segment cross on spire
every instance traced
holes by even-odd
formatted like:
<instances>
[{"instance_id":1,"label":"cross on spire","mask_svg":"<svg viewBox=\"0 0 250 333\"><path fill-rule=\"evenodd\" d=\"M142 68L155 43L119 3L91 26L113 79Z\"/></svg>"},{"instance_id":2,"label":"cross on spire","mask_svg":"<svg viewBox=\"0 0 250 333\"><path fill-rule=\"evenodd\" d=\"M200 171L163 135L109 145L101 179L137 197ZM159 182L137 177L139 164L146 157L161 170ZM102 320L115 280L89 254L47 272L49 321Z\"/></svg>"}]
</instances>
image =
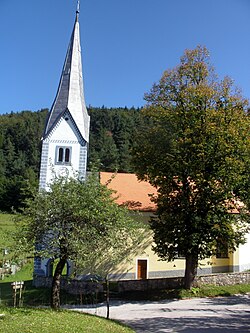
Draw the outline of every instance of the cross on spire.
<instances>
[{"instance_id":1,"label":"cross on spire","mask_svg":"<svg viewBox=\"0 0 250 333\"><path fill-rule=\"evenodd\" d=\"M77 3L76 16L76 17L78 21L78 17L80 12L80 0L78 0Z\"/></svg>"}]
</instances>

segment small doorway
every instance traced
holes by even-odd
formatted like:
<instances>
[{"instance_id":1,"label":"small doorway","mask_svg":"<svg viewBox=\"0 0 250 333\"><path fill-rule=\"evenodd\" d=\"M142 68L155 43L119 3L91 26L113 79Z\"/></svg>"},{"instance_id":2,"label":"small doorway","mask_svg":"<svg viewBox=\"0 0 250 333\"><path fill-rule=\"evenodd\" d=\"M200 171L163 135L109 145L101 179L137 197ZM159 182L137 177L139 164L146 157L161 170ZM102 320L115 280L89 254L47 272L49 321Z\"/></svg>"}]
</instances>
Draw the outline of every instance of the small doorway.
<instances>
[{"instance_id":1,"label":"small doorway","mask_svg":"<svg viewBox=\"0 0 250 333\"><path fill-rule=\"evenodd\" d=\"M47 262L46 267L46 276L49 277L53 277L53 276L55 272L56 266L59 260L60 259L54 259L50 258ZM71 267L68 261L69 260L67 260L62 273L63 276L69 276L70 274L70 267Z\"/></svg>"},{"instance_id":2,"label":"small doorway","mask_svg":"<svg viewBox=\"0 0 250 333\"><path fill-rule=\"evenodd\" d=\"M137 262L137 279L147 279L148 264L148 260L146 259L138 259Z\"/></svg>"}]
</instances>

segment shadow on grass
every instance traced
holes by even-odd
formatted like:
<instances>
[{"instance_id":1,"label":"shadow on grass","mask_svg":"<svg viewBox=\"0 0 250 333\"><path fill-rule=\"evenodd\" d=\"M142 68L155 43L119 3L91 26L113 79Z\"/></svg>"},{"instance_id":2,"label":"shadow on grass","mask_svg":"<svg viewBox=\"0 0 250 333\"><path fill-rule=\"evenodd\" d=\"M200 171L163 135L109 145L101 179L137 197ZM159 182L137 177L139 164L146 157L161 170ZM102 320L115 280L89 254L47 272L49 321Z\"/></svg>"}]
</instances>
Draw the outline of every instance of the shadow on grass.
<instances>
[{"instance_id":1,"label":"shadow on grass","mask_svg":"<svg viewBox=\"0 0 250 333\"><path fill-rule=\"evenodd\" d=\"M50 289L42 288L34 288L32 284L32 280L29 280L24 282L24 287L22 293L22 305L26 306L45 305L43 306L49 305L49 301ZM0 285L0 304L6 306L13 306L13 290L11 284L13 282L1 282ZM19 301L19 292L17 292L17 301Z\"/></svg>"},{"instance_id":2,"label":"shadow on grass","mask_svg":"<svg viewBox=\"0 0 250 333\"><path fill-rule=\"evenodd\" d=\"M51 288L37 288L33 286L32 281L33 280L24 281L24 288L22 294L22 301L21 306L50 306L50 302ZM63 290L61 290L60 296L60 300L62 305L68 304L69 305L80 305L85 304L89 305L96 304L103 301L105 295L101 294L99 295L93 294L84 295L76 294L78 295L70 294ZM13 292L11 284L13 282L0 282L0 306L13 306ZM17 305L19 301L19 294L17 291Z\"/></svg>"}]
</instances>

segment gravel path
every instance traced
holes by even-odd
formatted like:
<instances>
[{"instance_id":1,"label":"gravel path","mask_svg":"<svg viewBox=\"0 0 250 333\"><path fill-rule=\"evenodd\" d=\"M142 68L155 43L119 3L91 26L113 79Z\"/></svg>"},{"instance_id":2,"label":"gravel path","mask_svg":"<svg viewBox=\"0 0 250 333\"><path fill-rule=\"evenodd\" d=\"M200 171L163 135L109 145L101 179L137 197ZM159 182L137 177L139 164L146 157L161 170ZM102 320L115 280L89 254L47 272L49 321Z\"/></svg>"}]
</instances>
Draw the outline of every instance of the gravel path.
<instances>
[{"instance_id":1,"label":"gravel path","mask_svg":"<svg viewBox=\"0 0 250 333\"><path fill-rule=\"evenodd\" d=\"M111 302L110 313L110 318L118 320L130 326L138 333L164 333L162 332L203 333L223 333L221 332L234 333L237 331L240 333L250 332L250 294L246 295L240 295L229 297L203 298L196 298L181 300L169 300L158 302L127 302L119 301ZM72 308L70 309L80 311L106 317L106 308L104 304L94 307L83 307Z\"/></svg>"}]
</instances>

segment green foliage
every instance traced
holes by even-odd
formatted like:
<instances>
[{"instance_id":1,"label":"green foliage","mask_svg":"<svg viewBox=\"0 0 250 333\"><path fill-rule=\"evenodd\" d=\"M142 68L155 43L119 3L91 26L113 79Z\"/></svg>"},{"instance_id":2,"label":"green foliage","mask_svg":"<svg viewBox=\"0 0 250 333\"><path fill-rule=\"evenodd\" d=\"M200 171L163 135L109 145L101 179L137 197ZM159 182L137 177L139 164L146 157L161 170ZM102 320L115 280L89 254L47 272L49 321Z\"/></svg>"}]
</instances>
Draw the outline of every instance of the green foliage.
<instances>
[{"instance_id":1,"label":"green foliage","mask_svg":"<svg viewBox=\"0 0 250 333\"><path fill-rule=\"evenodd\" d=\"M44 127L47 110L42 110L38 112L25 111L15 114L13 113L0 116L0 211L11 211L12 208L19 209L22 205L24 198L30 195L30 185L37 186L38 182L38 176L40 161L40 153L42 132Z\"/></svg>"},{"instance_id":2,"label":"green foliage","mask_svg":"<svg viewBox=\"0 0 250 333\"><path fill-rule=\"evenodd\" d=\"M32 196L32 189L38 187L38 179L40 162L41 146L41 137L42 137L48 110L42 110L37 112L25 111L19 113L15 113L0 115L0 211L20 210L23 205L23 201L28 197ZM101 171L116 171L129 172L133 171L131 164L131 149L134 144L134 138L135 132L139 124L143 122L141 115L140 109L114 108L95 108L89 107L89 113L91 117L90 130L90 139L88 167L90 170L94 166Z\"/></svg>"},{"instance_id":3,"label":"green foliage","mask_svg":"<svg viewBox=\"0 0 250 333\"><path fill-rule=\"evenodd\" d=\"M89 165L93 165L97 167L98 170L105 171L111 171L130 172L132 171L131 158L131 149L134 144L134 138L137 127L143 122L143 118L141 116L140 109L114 108L109 109L105 108L94 108L90 107L88 110L91 118L90 127L90 148Z\"/></svg>"},{"instance_id":4,"label":"green foliage","mask_svg":"<svg viewBox=\"0 0 250 333\"><path fill-rule=\"evenodd\" d=\"M249 218L243 207L239 207L239 200L245 201L241 194L243 190L246 168L249 164L250 143L249 136L250 124L247 112L248 103L233 86L232 80L226 78L221 81L217 79L209 62L209 57L207 49L199 46L193 50L187 50L181 60L180 65L173 69L165 72L159 82L153 86L150 93L146 94L147 105L143 111L144 115L149 118L153 126L146 131L142 131L138 136L137 145L134 150L134 159L136 171L140 179L148 180L152 184L158 188L158 196L154 199L158 207L157 214L159 218L151 220L151 226L154 232L155 250L160 257L167 260L173 260L178 252L186 255L186 276L195 276L198 260L214 254L218 243L222 246L227 245L230 250L234 250L236 246L243 242ZM228 212L240 210L240 216Z\"/></svg>"},{"instance_id":5,"label":"green foliage","mask_svg":"<svg viewBox=\"0 0 250 333\"><path fill-rule=\"evenodd\" d=\"M17 238L18 246L22 251L25 245L34 247L37 242L40 246L36 250L36 254L57 258L65 256L77 263L80 259L86 262L93 252L97 253L98 249L102 247L104 241L109 252L112 244L112 248L127 247L131 245L132 237L134 233L139 234L138 227L140 222L135 222L126 208L120 207L116 204L111 196L111 191L105 186L101 184L94 174L82 183L80 180L71 178L67 179L61 177L57 178L50 186L49 191L41 191L37 193L34 199L29 199L26 203L26 207L23 212L17 218Z\"/></svg>"},{"instance_id":6,"label":"green foliage","mask_svg":"<svg viewBox=\"0 0 250 333\"><path fill-rule=\"evenodd\" d=\"M125 333L134 332L133 330L115 322L110 320L109 321L102 318L88 315L71 311L54 311L46 309L40 309L22 308L18 309L8 308L0 308L0 312L5 315L0 319L1 323L1 330L6 333L17 333L22 332L37 333L48 332L81 333L85 332L94 333Z\"/></svg>"},{"instance_id":7,"label":"green foliage","mask_svg":"<svg viewBox=\"0 0 250 333\"><path fill-rule=\"evenodd\" d=\"M48 191L40 191L33 198L26 201L26 206L22 213L17 217L16 248L22 253L29 253L33 250L37 256L55 259L59 258L53 277L52 293L58 293L53 299L58 301L57 305L51 304L54 308L59 306L59 292L58 286L66 260L72 260L76 269L80 272L84 269L89 273L97 273L106 278L112 269L137 248L145 235L144 228L134 219L126 208L117 205L111 196L111 192L106 186L101 185L95 174L91 174L84 183L76 178L66 178L60 177L55 179Z\"/></svg>"}]
</instances>

